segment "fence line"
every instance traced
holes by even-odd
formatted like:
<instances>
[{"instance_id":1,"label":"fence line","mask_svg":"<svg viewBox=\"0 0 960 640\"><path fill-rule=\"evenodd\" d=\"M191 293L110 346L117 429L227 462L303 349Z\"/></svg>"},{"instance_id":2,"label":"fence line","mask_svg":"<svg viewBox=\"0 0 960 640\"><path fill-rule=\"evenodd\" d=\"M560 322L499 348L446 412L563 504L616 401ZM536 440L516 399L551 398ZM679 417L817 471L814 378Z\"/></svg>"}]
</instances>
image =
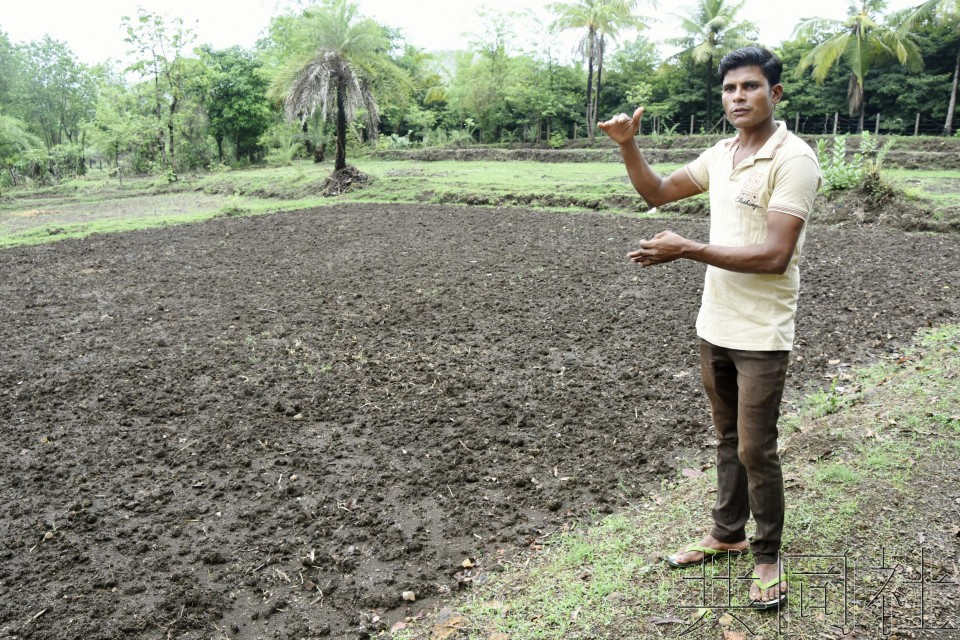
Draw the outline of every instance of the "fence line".
<instances>
[{"instance_id":1,"label":"fence line","mask_svg":"<svg viewBox=\"0 0 960 640\"><path fill-rule=\"evenodd\" d=\"M907 116L886 116L880 113L865 115L863 129L878 135L922 136L942 136L944 123L942 118L934 119L918 113ZM840 135L857 133L859 125L859 117L844 116L839 113L808 115L797 113L781 115L793 133L809 135ZM728 132L727 121L723 116L716 122L705 122L690 115L689 128L677 126L680 122L673 122L661 116L652 116L649 122L649 131L660 133L675 130L677 134L713 133Z\"/></svg>"},{"instance_id":2,"label":"fence line","mask_svg":"<svg viewBox=\"0 0 960 640\"><path fill-rule=\"evenodd\" d=\"M930 136L942 136L944 123L942 119L933 119L917 113L906 116L886 116L881 113L865 114L863 129L875 134L911 136L923 135ZM850 117L837 113L824 115L806 116L800 113L795 113L790 117L786 118L795 133L814 135L835 135L857 133L859 125L859 117Z\"/></svg>"}]
</instances>

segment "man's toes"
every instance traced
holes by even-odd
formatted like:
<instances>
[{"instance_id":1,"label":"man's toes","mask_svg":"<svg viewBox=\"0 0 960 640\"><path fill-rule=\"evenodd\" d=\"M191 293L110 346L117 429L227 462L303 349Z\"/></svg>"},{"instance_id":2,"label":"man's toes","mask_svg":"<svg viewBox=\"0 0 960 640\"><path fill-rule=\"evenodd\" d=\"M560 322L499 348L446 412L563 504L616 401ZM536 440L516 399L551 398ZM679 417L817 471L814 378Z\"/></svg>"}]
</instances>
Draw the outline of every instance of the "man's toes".
<instances>
[{"instance_id":1,"label":"man's toes","mask_svg":"<svg viewBox=\"0 0 960 640\"><path fill-rule=\"evenodd\" d=\"M781 583L763 590L762 594L759 594L759 599L765 602L768 602L776 600L780 598L781 594L786 592L786 584Z\"/></svg>"}]
</instances>

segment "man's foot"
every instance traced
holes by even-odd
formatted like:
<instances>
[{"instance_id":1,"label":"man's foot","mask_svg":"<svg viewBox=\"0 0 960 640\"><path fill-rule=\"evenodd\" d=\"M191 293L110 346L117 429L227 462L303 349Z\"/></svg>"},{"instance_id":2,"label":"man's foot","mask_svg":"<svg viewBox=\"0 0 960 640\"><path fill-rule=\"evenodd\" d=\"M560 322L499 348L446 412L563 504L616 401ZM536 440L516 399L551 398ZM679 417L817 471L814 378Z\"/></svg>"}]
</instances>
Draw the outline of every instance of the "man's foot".
<instances>
[{"instance_id":1,"label":"man's foot","mask_svg":"<svg viewBox=\"0 0 960 640\"><path fill-rule=\"evenodd\" d=\"M730 555L740 555L748 551L749 543L745 540L735 543L725 543L717 540L709 534L697 543L689 545L682 550L666 558L666 562L671 566L677 568L682 568L701 565L710 558L718 558Z\"/></svg>"},{"instance_id":2,"label":"man's foot","mask_svg":"<svg viewBox=\"0 0 960 640\"><path fill-rule=\"evenodd\" d=\"M787 578L780 563L760 563L754 567L753 578L750 589L750 607L757 609L768 609L778 607L785 602L787 595Z\"/></svg>"}]
</instances>

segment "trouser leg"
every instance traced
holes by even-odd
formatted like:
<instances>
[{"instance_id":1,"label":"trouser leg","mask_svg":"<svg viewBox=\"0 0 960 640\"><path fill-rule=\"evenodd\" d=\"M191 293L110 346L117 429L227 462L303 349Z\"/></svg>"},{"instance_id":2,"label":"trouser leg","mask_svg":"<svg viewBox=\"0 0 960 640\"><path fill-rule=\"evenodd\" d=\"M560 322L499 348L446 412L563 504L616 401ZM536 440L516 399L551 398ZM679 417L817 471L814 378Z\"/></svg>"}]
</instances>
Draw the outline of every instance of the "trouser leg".
<instances>
[{"instance_id":1,"label":"trouser leg","mask_svg":"<svg viewBox=\"0 0 960 640\"><path fill-rule=\"evenodd\" d=\"M776 562L781 543L784 518L784 495L782 471L777 450L777 427L789 353L784 351L760 352L724 349L701 342L704 386L710 399L718 440L718 496L713 512L715 526L712 533L719 541L732 542L744 539L744 525L751 511L757 526L751 549L758 563Z\"/></svg>"},{"instance_id":2,"label":"trouser leg","mask_svg":"<svg viewBox=\"0 0 960 640\"><path fill-rule=\"evenodd\" d=\"M710 534L720 542L733 543L746 539L745 525L749 516L748 483L746 471L740 462L737 450L738 445L737 426L738 408L737 373L735 365L725 349L718 348L705 341L701 341L700 348L702 382L710 403L713 422L718 441L716 454L717 472L717 497L711 513L715 524Z\"/></svg>"}]
</instances>

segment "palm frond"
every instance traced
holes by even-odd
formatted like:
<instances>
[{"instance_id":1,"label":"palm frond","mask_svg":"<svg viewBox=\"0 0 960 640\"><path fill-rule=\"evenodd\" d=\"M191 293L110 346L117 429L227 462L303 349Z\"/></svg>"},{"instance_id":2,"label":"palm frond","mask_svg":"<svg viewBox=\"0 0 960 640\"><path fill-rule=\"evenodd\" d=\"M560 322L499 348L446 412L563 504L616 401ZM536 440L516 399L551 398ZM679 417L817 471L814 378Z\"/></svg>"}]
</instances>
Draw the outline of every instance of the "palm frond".
<instances>
[{"instance_id":1,"label":"palm frond","mask_svg":"<svg viewBox=\"0 0 960 640\"><path fill-rule=\"evenodd\" d=\"M839 20L820 18L815 18L802 19L795 27L793 33L794 37L808 40L823 32L827 33L840 31L844 26L844 22Z\"/></svg>"}]
</instances>

